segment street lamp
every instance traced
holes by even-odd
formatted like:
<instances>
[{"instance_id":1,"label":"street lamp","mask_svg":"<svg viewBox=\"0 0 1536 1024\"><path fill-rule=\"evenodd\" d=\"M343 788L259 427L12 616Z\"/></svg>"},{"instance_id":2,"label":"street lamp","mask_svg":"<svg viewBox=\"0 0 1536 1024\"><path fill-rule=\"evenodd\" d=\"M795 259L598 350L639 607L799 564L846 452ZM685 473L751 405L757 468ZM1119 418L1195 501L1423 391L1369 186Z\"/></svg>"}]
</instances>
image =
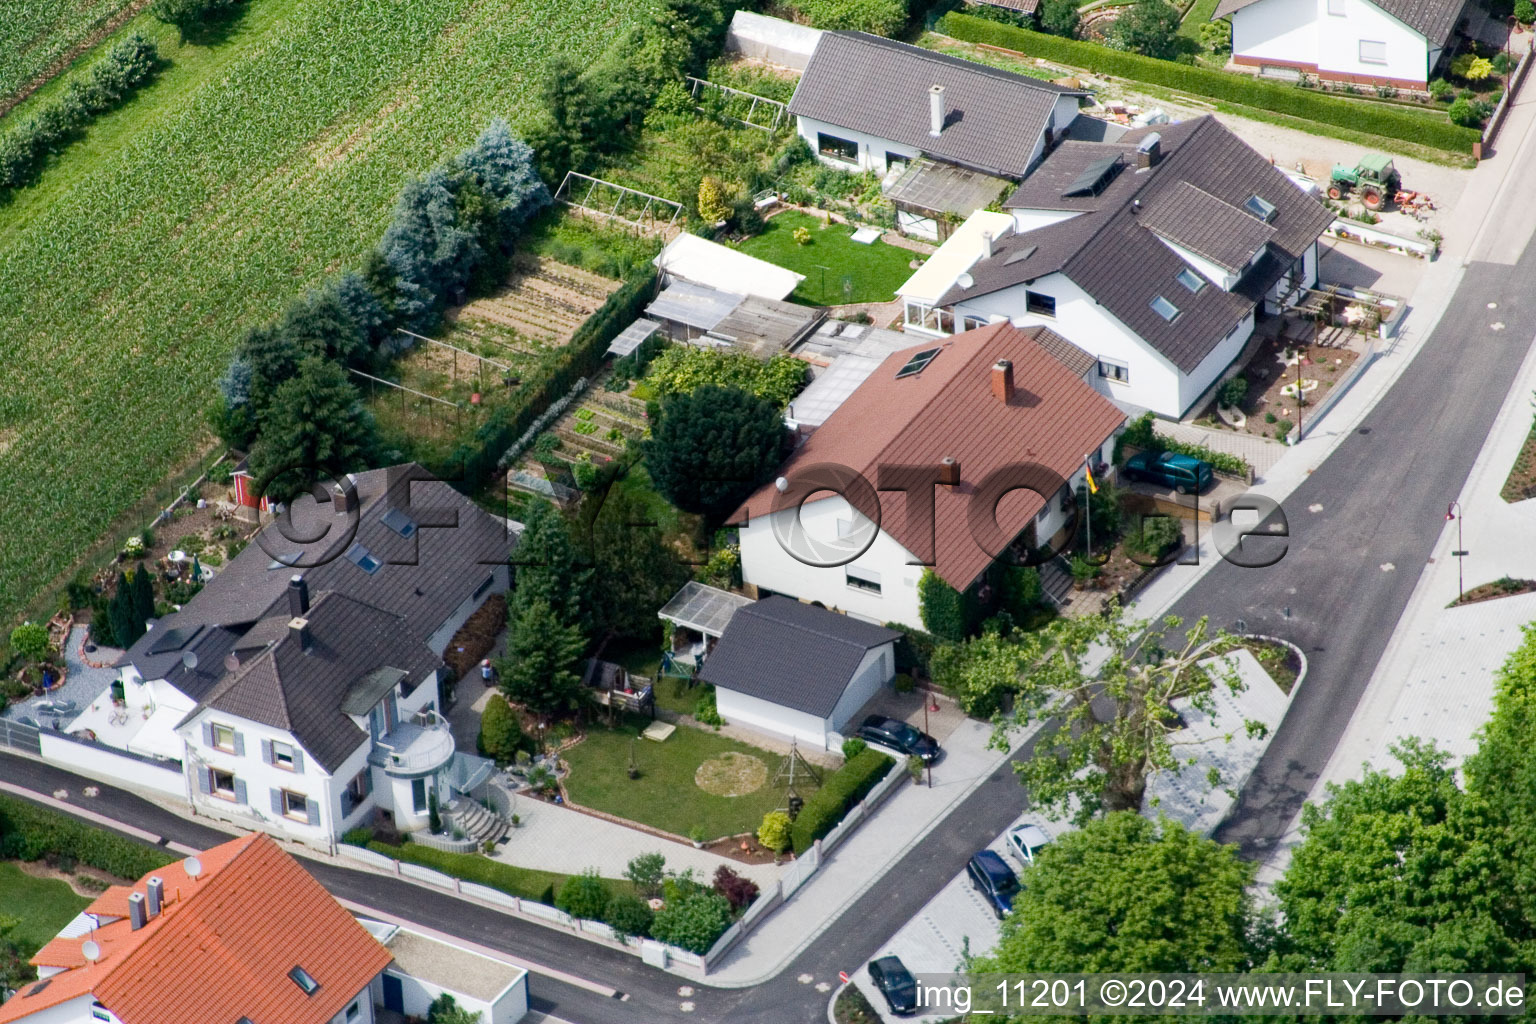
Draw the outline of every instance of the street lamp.
<instances>
[{"instance_id":1,"label":"street lamp","mask_svg":"<svg viewBox=\"0 0 1536 1024\"><path fill-rule=\"evenodd\" d=\"M1464 596L1464 559L1468 553L1464 548L1462 536L1462 526L1463 516L1459 502L1452 501L1448 506L1444 521L1456 521L1458 534L1457 547L1452 553L1458 560L1458 603Z\"/></svg>"}]
</instances>

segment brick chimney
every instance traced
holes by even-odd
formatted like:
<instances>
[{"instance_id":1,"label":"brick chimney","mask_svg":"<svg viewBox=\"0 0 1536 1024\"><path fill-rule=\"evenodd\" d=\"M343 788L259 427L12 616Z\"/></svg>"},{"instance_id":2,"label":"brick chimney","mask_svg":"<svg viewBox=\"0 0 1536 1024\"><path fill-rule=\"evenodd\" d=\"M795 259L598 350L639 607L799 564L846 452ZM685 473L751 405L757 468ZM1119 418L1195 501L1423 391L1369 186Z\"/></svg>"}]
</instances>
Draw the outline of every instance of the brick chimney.
<instances>
[{"instance_id":1,"label":"brick chimney","mask_svg":"<svg viewBox=\"0 0 1536 1024\"><path fill-rule=\"evenodd\" d=\"M295 618L301 618L309 611L309 598L307 584L301 574L294 574L290 579L288 590L290 617Z\"/></svg>"},{"instance_id":2,"label":"brick chimney","mask_svg":"<svg viewBox=\"0 0 1536 1024\"><path fill-rule=\"evenodd\" d=\"M939 483L946 486L954 487L960 484L960 464L957 458L946 456L940 460L939 473Z\"/></svg>"},{"instance_id":3,"label":"brick chimney","mask_svg":"<svg viewBox=\"0 0 1536 1024\"><path fill-rule=\"evenodd\" d=\"M1011 401L1015 392L1012 362L1006 359L1000 359L994 363L991 372L991 389L994 396L1005 405Z\"/></svg>"}]
</instances>

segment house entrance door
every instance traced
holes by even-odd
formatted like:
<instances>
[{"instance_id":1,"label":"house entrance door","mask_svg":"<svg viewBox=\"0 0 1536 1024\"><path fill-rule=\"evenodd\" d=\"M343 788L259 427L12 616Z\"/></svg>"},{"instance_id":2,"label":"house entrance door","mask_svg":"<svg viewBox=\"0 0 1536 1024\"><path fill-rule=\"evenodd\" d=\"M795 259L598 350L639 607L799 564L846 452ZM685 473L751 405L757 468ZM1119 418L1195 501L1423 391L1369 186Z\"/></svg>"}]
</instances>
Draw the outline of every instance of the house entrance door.
<instances>
[{"instance_id":1,"label":"house entrance door","mask_svg":"<svg viewBox=\"0 0 1536 1024\"><path fill-rule=\"evenodd\" d=\"M386 973L382 976L383 997L385 1009L403 1014L405 1012L403 996L403 984L399 977Z\"/></svg>"}]
</instances>

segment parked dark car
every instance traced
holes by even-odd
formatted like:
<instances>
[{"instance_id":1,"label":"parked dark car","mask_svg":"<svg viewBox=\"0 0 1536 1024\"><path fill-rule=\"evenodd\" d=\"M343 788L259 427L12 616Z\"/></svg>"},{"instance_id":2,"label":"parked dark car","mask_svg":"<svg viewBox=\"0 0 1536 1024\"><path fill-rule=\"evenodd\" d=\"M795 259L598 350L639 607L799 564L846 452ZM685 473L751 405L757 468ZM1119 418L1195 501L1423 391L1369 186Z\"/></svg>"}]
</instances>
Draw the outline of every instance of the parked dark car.
<instances>
[{"instance_id":1,"label":"parked dark car","mask_svg":"<svg viewBox=\"0 0 1536 1024\"><path fill-rule=\"evenodd\" d=\"M1011 911L1014 897L1019 890L1019 883L1016 875L998 854L991 850L982 850L973 855L967 866L967 872L973 884L1000 919Z\"/></svg>"},{"instance_id":2,"label":"parked dark car","mask_svg":"<svg viewBox=\"0 0 1536 1024\"><path fill-rule=\"evenodd\" d=\"M905 722L876 715L871 715L865 719L859 730L859 736L869 742L893 748L905 754L921 758L925 764L936 763L942 756L942 751L936 740Z\"/></svg>"},{"instance_id":3,"label":"parked dark car","mask_svg":"<svg viewBox=\"0 0 1536 1024\"><path fill-rule=\"evenodd\" d=\"M1213 471L1210 463L1190 456L1172 452L1141 452L1129 457L1121 473L1128 481L1146 481L1176 490L1180 493L1197 493L1209 486L1213 479Z\"/></svg>"},{"instance_id":4,"label":"parked dark car","mask_svg":"<svg viewBox=\"0 0 1536 1024\"><path fill-rule=\"evenodd\" d=\"M868 968L871 980L884 997L892 1013L906 1016L916 1011L917 1005L917 996L915 979L897 956L892 955L879 958L870 962Z\"/></svg>"}]
</instances>

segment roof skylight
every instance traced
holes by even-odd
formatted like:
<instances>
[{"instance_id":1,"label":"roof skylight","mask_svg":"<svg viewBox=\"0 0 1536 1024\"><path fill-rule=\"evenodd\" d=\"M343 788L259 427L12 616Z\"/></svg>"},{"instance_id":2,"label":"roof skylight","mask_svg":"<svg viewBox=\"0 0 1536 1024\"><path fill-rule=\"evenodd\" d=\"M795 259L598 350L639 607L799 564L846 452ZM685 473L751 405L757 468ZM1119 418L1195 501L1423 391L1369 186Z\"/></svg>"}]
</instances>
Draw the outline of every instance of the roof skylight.
<instances>
[{"instance_id":1,"label":"roof skylight","mask_svg":"<svg viewBox=\"0 0 1536 1024\"><path fill-rule=\"evenodd\" d=\"M896 373L896 380L920 374L926 367L940 352L940 348L934 348L921 351L913 356Z\"/></svg>"},{"instance_id":2,"label":"roof skylight","mask_svg":"<svg viewBox=\"0 0 1536 1024\"><path fill-rule=\"evenodd\" d=\"M417 530L417 524L404 512L397 508L392 508L382 516L382 523L404 538L410 538Z\"/></svg>"},{"instance_id":3,"label":"roof skylight","mask_svg":"<svg viewBox=\"0 0 1536 1024\"><path fill-rule=\"evenodd\" d=\"M371 575L375 573L381 568L383 563L374 556L360 543L355 543L348 551L346 557L364 571Z\"/></svg>"},{"instance_id":4,"label":"roof skylight","mask_svg":"<svg viewBox=\"0 0 1536 1024\"><path fill-rule=\"evenodd\" d=\"M1180 314L1180 310L1164 297L1160 295L1151 301L1150 307L1164 319L1172 324Z\"/></svg>"},{"instance_id":5,"label":"roof skylight","mask_svg":"<svg viewBox=\"0 0 1536 1024\"><path fill-rule=\"evenodd\" d=\"M313 995L320 987L318 982L306 971L300 966L294 966L287 974L307 995Z\"/></svg>"},{"instance_id":6,"label":"roof skylight","mask_svg":"<svg viewBox=\"0 0 1536 1024\"><path fill-rule=\"evenodd\" d=\"M1206 284L1205 280L1192 270L1184 267L1176 276L1176 280L1192 293L1198 293Z\"/></svg>"},{"instance_id":7,"label":"roof skylight","mask_svg":"<svg viewBox=\"0 0 1536 1024\"><path fill-rule=\"evenodd\" d=\"M1271 203L1255 194L1250 196L1244 203L1243 207L1248 213L1266 223L1273 219L1277 208Z\"/></svg>"}]
</instances>

